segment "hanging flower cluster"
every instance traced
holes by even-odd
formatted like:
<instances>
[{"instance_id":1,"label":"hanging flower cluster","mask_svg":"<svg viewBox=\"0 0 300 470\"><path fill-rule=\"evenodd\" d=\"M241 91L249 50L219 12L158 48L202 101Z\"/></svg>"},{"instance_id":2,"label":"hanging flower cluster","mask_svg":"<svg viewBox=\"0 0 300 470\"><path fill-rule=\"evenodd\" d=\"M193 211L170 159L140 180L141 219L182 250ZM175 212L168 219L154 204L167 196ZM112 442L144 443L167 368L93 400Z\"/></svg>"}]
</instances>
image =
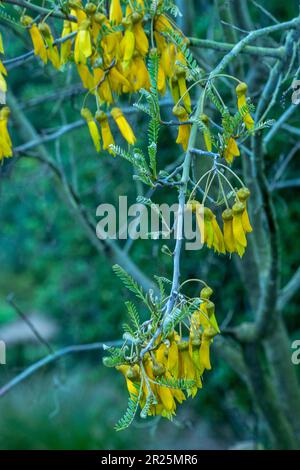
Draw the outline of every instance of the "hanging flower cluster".
<instances>
[{"instance_id":1,"label":"hanging flower cluster","mask_svg":"<svg viewBox=\"0 0 300 470\"><path fill-rule=\"evenodd\" d=\"M187 329L187 337L183 336L182 322L179 322L179 330L172 328L166 332L162 332L153 343L153 345L141 355L141 352L149 342L150 336L143 331L150 326L153 319L139 326L133 334L124 334L125 342L121 349L112 351L112 356L104 357L104 364L109 367L115 366L124 376L131 401L141 408L141 417L160 415L171 420L176 413L176 407L189 397L195 397L198 391L202 386L202 377L205 371L211 369L210 348L214 338L220 331L216 320L214 303L210 299L213 292L211 288L207 286L201 290L199 299L194 299L194 309L186 312L184 324ZM121 421L120 429L126 427L129 423L125 419L126 423ZM176 306L174 318L178 313L180 306ZM131 341L131 352L126 350ZM136 326L137 320L136 315L134 321Z\"/></svg>"},{"instance_id":2,"label":"hanging flower cluster","mask_svg":"<svg viewBox=\"0 0 300 470\"><path fill-rule=\"evenodd\" d=\"M226 197L226 204L228 207L223 211L222 216L223 227L222 231L215 215L211 209L200 204L200 202L195 200L190 200L187 206L196 215L197 223L201 236L201 242L206 244L209 248L213 248L215 252L224 254L228 253L231 254L236 252L241 257L244 255L247 244L246 234L252 232L252 228L249 219L247 208L247 201L250 195L249 188L243 187L236 191L234 189L234 203L230 209L229 205Z\"/></svg>"},{"instance_id":3,"label":"hanging flower cluster","mask_svg":"<svg viewBox=\"0 0 300 470\"><path fill-rule=\"evenodd\" d=\"M79 0L68 0L67 5L71 20L64 20L61 38L55 41L50 27L44 18L39 24L31 16L23 15L20 22L28 29L33 44L34 52L45 64L49 61L57 70L69 62L74 62L84 88L88 90L86 98L91 94L95 99L96 112L89 114L88 121L85 117L87 114L85 106L82 113L87 123L97 152L101 151L101 139L104 150L109 150L114 143L106 110L115 104L121 95L134 93L143 89L150 90L150 79L147 64L147 58L151 52L155 51L159 54L158 81L157 86L160 94L165 95L168 86L172 94L175 106L181 99L181 105L174 111L180 120L187 120L191 110L191 102L186 83L187 73L187 64L182 51L166 35L175 30L181 35L183 45L187 40L179 30L174 26L164 13L164 2L158 2L156 13L151 17L150 5L142 0L128 1L124 9L120 0L111 0L108 13L101 2L97 5L91 2L84 4ZM130 126L118 108L112 108L111 113L122 135L129 145L133 145L136 139ZM177 141L186 149L190 126L181 126ZM91 125L92 119L97 127Z\"/></svg>"}]
</instances>

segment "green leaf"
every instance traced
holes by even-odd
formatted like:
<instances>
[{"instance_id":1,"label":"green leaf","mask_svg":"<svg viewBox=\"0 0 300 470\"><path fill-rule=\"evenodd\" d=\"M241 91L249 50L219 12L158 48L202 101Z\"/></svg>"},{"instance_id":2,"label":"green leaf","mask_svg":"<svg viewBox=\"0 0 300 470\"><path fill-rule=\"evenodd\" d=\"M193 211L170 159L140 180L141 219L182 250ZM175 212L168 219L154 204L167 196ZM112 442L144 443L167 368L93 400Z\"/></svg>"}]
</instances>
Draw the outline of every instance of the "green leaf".
<instances>
[{"instance_id":1,"label":"green leaf","mask_svg":"<svg viewBox=\"0 0 300 470\"><path fill-rule=\"evenodd\" d=\"M140 396L140 391L139 393L135 395L133 394L129 397L127 409L124 415L118 422L115 426L115 431L120 431L124 430L130 426L134 419L138 409ZM140 387L141 391L142 387Z\"/></svg>"}]
</instances>

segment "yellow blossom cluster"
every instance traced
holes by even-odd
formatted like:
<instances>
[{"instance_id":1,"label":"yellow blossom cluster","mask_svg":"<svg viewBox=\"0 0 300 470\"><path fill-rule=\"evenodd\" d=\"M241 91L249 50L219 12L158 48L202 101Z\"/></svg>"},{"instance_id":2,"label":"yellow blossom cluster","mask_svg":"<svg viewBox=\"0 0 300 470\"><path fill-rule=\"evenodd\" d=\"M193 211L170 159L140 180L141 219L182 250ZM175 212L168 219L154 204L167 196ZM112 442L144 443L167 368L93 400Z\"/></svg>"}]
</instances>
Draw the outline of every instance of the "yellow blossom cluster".
<instances>
[{"instance_id":1,"label":"yellow blossom cluster","mask_svg":"<svg viewBox=\"0 0 300 470\"><path fill-rule=\"evenodd\" d=\"M203 215L201 212L201 206L198 201L193 200L188 203L188 208L195 213L201 236L201 242L206 244L209 248L213 248L215 252L226 254L226 252L231 254L235 252L241 257L243 256L247 245L247 241L246 234L252 232L252 228L249 219L247 208L247 201L250 195L249 188L243 187L236 192L235 198L235 202L231 208L227 207L222 213L223 229L222 231L216 217L210 208L206 207L203 208Z\"/></svg>"},{"instance_id":2,"label":"yellow blossom cluster","mask_svg":"<svg viewBox=\"0 0 300 470\"><path fill-rule=\"evenodd\" d=\"M136 93L143 88L149 91L150 79L147 67L147 56L152 51L157 52L160 58L157 81L158 90L161 95L165 95L168 85L176 105L180 99L182 104L173 110L180 120L188 120L188 116L191 111L191 102L186 83L187 67L184 55L173 42L167 40L167 34L175 29L165 14L156 14L151 26L143 0L127 3L126 7L122 7L120 0L111 0L108 16L102 7L90 2L85 5L79 0L68 0L70 19L74 18L76 21L64 20L60 41L55 41L50 27L44 20L37 25L30 16L23 16L20 21L29 31L32 41L35 55L39 56L44 63L51 62L55 68L59 69L69 62L75 62L77 70L84 88L96 99L97 113L88 112L84 108L82 113L88 124L97 151L101 151L101 139L105 150L109 150L109 146L114 144L108 121L108 116L103 109L113 107L120 95ZM126 141L132 146L136 140L132 130L120 111L114 108L111 113ZM177 141L186 149L190 126L180 126ZM183 43L187 41L179 30ZM151 48L149 42L149 35L152 39ZM94 120L95 126L90 123Z\"/></svg>"},{"instance_id":3,"label":"yellow blossom cluster","mask_svg":"<svg viewBox=\"0 0 300 470\"><path fill-rule=\"evenodd\" d=\"M143 409L151 396L151 405L147 410L147 414L151 416L160 415L171 420L176 412L177 403L181 404L189 396L195 397L198 389L202 388L202 378L204 371L211 369L210 354L210 347L214 337L220 332L215 316L215 305L210 299L213 292L211 288L205 286L200 292L200 308L190 315L189 335L186 340L174 330L164 339L160 336L156 341L152 350L146 353L141 362L133 365L125 364L116 367L124 375L129 393L132 398L140 396L139 405ZM186 395L180 387L174 384L185 384Z\"/></svg>"}]
</instances>

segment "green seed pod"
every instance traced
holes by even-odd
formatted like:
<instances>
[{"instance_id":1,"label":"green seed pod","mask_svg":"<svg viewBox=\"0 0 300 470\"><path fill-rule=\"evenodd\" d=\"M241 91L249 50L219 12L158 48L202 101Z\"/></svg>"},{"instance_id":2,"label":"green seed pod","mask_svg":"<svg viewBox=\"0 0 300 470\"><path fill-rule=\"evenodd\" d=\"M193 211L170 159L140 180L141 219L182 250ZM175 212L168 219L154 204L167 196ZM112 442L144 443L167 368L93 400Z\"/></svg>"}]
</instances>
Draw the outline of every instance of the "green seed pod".
<instances>
[{"instance_id":1,"label":"green seed pod","mask_svg":"<svg viewBox=\"0 0 300 470\"><path fill-rule=\"evenodd\" d=\"M245 187L238 190L237 195L238 199L242 202L245 202L250 196L250 192L248 188Z\"/></svg>"},{"instance_id":2,"label":"green seed pod","mask_svg":"<svg viewBox=\"0 0 300 470\"><path fill-rule=\"evenodd\" d=\"M132 23L135 24L142 20L143 16L139 13L137 12L133 12L132 17L131 15L132 21Z\"/></svg>"},{"instance_id":3,"label":"green seed pod","mask_svg":"<svg viewBox=\"0 0 300 470\"><path fill-rule=\"evenodd\" d=\"M93 18L96 23L100 25L102 25L106 20L107 19L105 15L101 13L97 12L98 13L95 13Z\"/></svg>"},{"instance_id":4,"label":"green seed pod","mask_svg":"<svg viewBox=\"0 0 300 470\"><path fill-rule=\"evenodd\" d=\"M152 369L155 377L159 377L163 375L166 371L166 370L163 364L157 363L158 364L154 364Z\"/></svg>"},{"instance_id":5,"label":"green seed pod","mask_svg":"<svg viewBox=\"0 0 300 470\"><path fill-rule=\"evenodd\" d=\"M213 290L208 286L202 289L200 293L200 297L204 299L210 299L211 295L213 294Z\"/></svg>"},{"instance_id":6,"label":"green seed pod","mask_svg":"<svg viewBox=\"0 0 300 470\"><path fill-rule=\"evenodd\" d=\"M126 376L129 380L134 381L138 381L140 378L140 376L138 372L135 368L131 367L127 372Z\"/></svg>"},{"instance_id":7,"label":"green seed pod","mask_svg":"<svg viewBox=\"0 0 300 470\"><path fill-rule=\"evenodd\" d=\"M87 3L85 7L85 11L88 15L92 15L96 12L97 8L95 4L91 3Z\"/></svg>"},{"instance_id":8,"label":"green seed pod","mask_svg":"<svg viewBox=\"0 0 300 470\"><path fill-rule=\"evenodd\" d=\"M189 346L189 345L188 341L180 341L182 342L178 343L178 347L179 351L183 351L188 350Z\"/></svg>"},{"instance_id":9,"label":"green seed pod","mask_svg":"<svg viewBox=\"0 0 300 470\"><path fill-rule=\"evenodd\" d=\"M210 301L206 303L206 308L208 316L211 317L215 312L215 304L212 302Z\"/></svg>"},{"instance_id":10,"label":"green seed pod","mask_svg":"<svg viewBox=\"0 0 300 470\"><path fill-rule=\"evenodd\" d=\"M233 218L233 214L231 209L225 209L222 214L222 217L224 221L231 221Z\"/></svg>"},{"instance_id":11,"label":"green seed pod","mask_svg":"<svg viewBox=\"0 0 300 470\"><path fill-rule=\"evenodd\" d=\"M234 215L240 215L244 212L245 208L245 206L242 202L238 202L233 205L232 210Z\"/></svg>"}]
</instances>

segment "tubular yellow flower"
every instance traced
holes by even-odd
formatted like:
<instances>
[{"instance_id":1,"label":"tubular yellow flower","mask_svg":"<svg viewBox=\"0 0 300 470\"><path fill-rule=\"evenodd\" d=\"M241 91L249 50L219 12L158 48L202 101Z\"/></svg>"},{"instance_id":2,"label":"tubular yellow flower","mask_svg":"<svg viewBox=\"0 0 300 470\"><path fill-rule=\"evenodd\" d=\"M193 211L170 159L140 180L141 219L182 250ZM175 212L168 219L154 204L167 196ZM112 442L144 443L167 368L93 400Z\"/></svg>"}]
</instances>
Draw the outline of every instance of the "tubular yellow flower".
<instances>
[{"instance_id":1,"label":"tubular yellow flower","mask_svg":"<svg viewBox=\"0 0 300 470\"><path fill-rule=\"evenodd\" d=\"M45 23L40 23L38 27L38 28L44 39L48 47L47 50L47 56L50 61L55 68L58 69L60 68L60 60L58 51L57 46L53 45L54 41L54 39L52 35L50 27Z\"/></svg>"},{"instance_id":2,"label":"tubular yellow flower","mask_svg":"<svg viewBox=\"0 0 300 470\"><path fill-rule=\"evenodd\" d=\"M222 216L224 224L223 228L224 236L224 241L227 252L232 253L236 251L234 235L233 234L233 214L231 209L226 209L222 214Z\"/></svg>"},{"instance_id":3,"label":"tubular yellow flower","mask_svg":"<svg viewBox=\"0 0 300 470\"><path fill-rule=\"evenodd\" d=\"M98 153L101 149L100 139L100 135L97 126L91 113L89 109L87 108L82 108L81 112L81 116L86 120L93 142Z\"/></svg>"},{"instance_id":4,"label":"tubular yellow flower","mask_svg":"<svg viewBox=\"0 0 300 470\"><path fill-rule=\"evenodd\" d=\"M132 60L135 48L135 36L132 30L132 23L130 19L126 17L123 21L123 23L126 29L120 45L120 49L122 57L122 64L124 71L126 71L130 65L131 61Z\"/></svg>"},{"instance_id":5,"label":"tubular yellow flower","mask_svg":"<svg viewBox=\"0 0 300 470\"><path fill-rule=\"evenodd\" d=\"M186 151L188 147L188 145L191 129L191 125L189 124L185 124L187 125L180 125L178 130L178 134L176 142L177 143L182 145L184 151ZM176 105L173 109L173 113L177 118L178 116L179 121L182 122L188 121L189 117L185 109L181 106Z\"/></svg>"},{"instance_id":6,"label":"tubular yellow flower","mask_svg":"<svg viewBox=\"0 0 300 470\"><path fill-rule=\"evenodd\" d=\"M71 24L72 32L73 32L77 31L79 26L87 17L82 4L81 0L69 0L68 5L70 8L70 13L71 15L76 17L77 19L77 23L73 22Z\"/></svg>"},{"instance_id":7,"label":"tubular yellow flower","mask_svg":"<svg viewBox=\"0 0 300 470\"><path fill-rule=\"evenodd\" d=\"M177 77L176 75L171 78L170 77L169 84L170 89L175 105L176 105L180 99L179 87Z\"/></svg>"},{"instance_id":8,"label":"tubular yellow flower","mask_svg":"<svg viewBox=\"0 0 300 470\"><path fill-rule=\"evenodd\" d=\"M120 0L111 0L110 8L109 13L109 20L114 24L120 24L122 21L123 16Z\"/></svg>"},{"instance_id":9,"label":"tubular yellow flower","mask_svg":"<svg viewBox=\"0 0 300 470\"><path fill-rule=\"evenodd\" d=\"M179 71L181 72L177 72L177 74L179 89L180 96L184 105L184 106L188 113L191 113L191 102L189 93L187 89L186 82L186 73L183 71Z\"/></svg>"},{"instance_id":10,"label":"tubular yellow flower","mask_svg":"<svg viewBox=\"0 0 300 470\"><path fill-rule=\"evenodd\" d=\"M189 343L186 341L182 341L178 344L179 354L179 377L186 380L195 380L196 370L192 360L190 356L189 349ZM188 395L194 397L197 392L197 386L195 385L186 391Z\"/></svg>"},{"instance_id":11,"label":"tubular yellow flower","mask_svg":"<svg viewBox=\"0 0 300 470\"><path fill-rule=\"evenodd\" d=\"M89 69L86 65L82 64L77 64L77 70L82 82L82 83L84 87L85 88L91 91L94 89L94 78Z\"/></svg>"},{"instance_id":12,"label":"tubular yellow flower","mask_svg":"<svg viewBox=\"0 0 300 470\"><path fill-rule=\"evenodd\" d=\"M131 367L128 365L120 365L122 366L117 366L116 369L120 371L124 376L126 381L127 388L130 396L135 396L138 394L138 390L140 385L140 376L139 369L138 365Z\"/></svg>"},{"instance_id":13,"label":"tubular yellow flower","mask_svg":"<svg viewBox=\"0 0 300 470\"><path fill-rule=\"evenodd\" d=\"M178 376L178 365L179 357L178 346L176 341L173 337L173 339L168 350L168 356L167 367L170 372L177 380Z\"/></svg>"},{"instance_id":14,"label":"tubular yellow flower","mask_svg":"<svg viewBox=\"0 0 300 470\"><path fill-rule=\"evenodd\" d=\"M224 158L226 159L227 163L231 164L233 161L235 157L239 157L240 156L240 152L237 144L234 138L232 137L231 136L227 144L226 148L224 152Z\"/></svg>"},{"instance_id":15,"label":"tubular yellow flower","mask_svg":"<svg viewBox=\"0 0 300 470\"><path fill-rule=\"evenodd\" d=\"M242 221L243 227L245 232L251 233L252 232L252 228L250 222L247 209L247 201L250 195L250 192L248 188L244 187L245 188L241 188L237 193L237 196L240 201L245 204L245 209L242 215Z\"/></svg>"},{"instance_id":16,"label":"tubular yellow flower","mask_svg":"<svg viewBox=\"0 0 300 470\"><path fill-rule=\"evenodd\" d=\"M105 72L101 69L100 68L96 68L95 70L94 68L94 87L98 94L100 99L101 100L106 103L109 104L113 103L113 98L111 89L108 77Z\"/></svg>"},{"instance_id":17,"label":"tubular yellow flower","mask_svg":"<svg viewBox=\"0 0 300 470\"><path fill-rule=\"evenodd\" d=\"M166 93L166 84L167 86L166 79L166 75L164 69L162 65L161 60L159 60L159 64L157 82L157 88L160 94L163 95Z\"/></svg>"},{"instance_id":18,"label":"tubular yellow flower","mask_svg":"<svg viewBox=\"0 0 300 470\"><path fill-rule=\"evenodd\" d=\"M232 209L233 215L233 232L236 248L238 253L240 257L242 257L245 251L245 247L247 246L247 242L244 229L243 226L242 219L242 215L245 209L245 205L240 202L238 202L233 205Z\"/></svg>"},{"instance_id":19,"label":"tubular yellow flower","mask_svg":"<svg viewBox=\"0 0 300 470\"><path fill-rule=\"evenodd\" d=\"M200 363L203 367L204 369L211 370L210 353L211 336L209 335L210 329L208 328L206 329L205 329L202 336L200 349L199 353L200 357Z\"/></svg>"},{"instance_id":20,"label":"tubular yellow flower","mask_svg":"<svg viewBox=\"0 0 300 470\"><path fill-rule=\"evenodd\" d=\"M134 12L132 16L133 27L133 31L135 38L135 42L137 51L143 56L141 57L145 57L148 52L149 48L149 42L146 34L143 28L142 21L142 15L136 12Z\"/></svg>"},{"instance_id":21,"label":"tubular yellow flower","mask_svg":"<svg viewBox=\"0 0 300 470\"><path fill-rule=\"evenodd\" d=\"M212 143L211 134L209 128L209 119L207 115L206 114L202 114L201 116L201 120L205 126L203 132L204 139L207 151L210 152L212 151Z\"/></svg>"},{"instance_id":22,"label":"tubular yellow flower","mask_svg":"<svg viewBox=\"0 0 300 470\"><path fill-rule=\"evenodd\" d=\"M33 19L29 16L26 15L21 18L21 22L24 26L29 28L29 31L33 45L34 49L34 54L40 57L44 63L47 63L48 58L47 54L47 50L45 45L44 40L37 26L33 23Z\"/></svg>"},{"instance_id":23,"label":"tubular yellow flower","mask_svg":"<svg viewBox=\"0 0 300 470\"><path fill-rule=\"evenodd\" d=\"M109 72L109 75L110 81L113 91L120 93L122 92L122 87L124 87L129 91L131 90L131 86L129 81L128 80L116 67L112 67Z\"/></svg>"},{"instance_id":24,"label":"tubular yellow flower","mask_svg":"<svg viewBox=\"0 0 300 470\"><path fill-rule=\"evenodd\" d=\"M108 120L108 118L105 112L101 111L97 111L95 117L100 126L103 145L104 150L108 149L109 153L114 154L114 152L110 149L110 145L114 145L114 139L111 132Z\"/></svg>"},{"instance_id":25,"label":"tubular yellow flower","mask_svg":"<svg viewBox=\"0 0 300 470\"><path fill-rule=\"evenodd\" d=\"M236 87L236 92L238 100L238 107L239 111L240 111L247 106L247 101L246 96L248 88L247 84L243 82ZM253 129L254 125L254 121L249 112L248 112L243 116L243 120L248 130L249 129Z\"/></svg>"},{"instance_id":26,"label":"tubular yellow flower","mask_svg":"<svg viewBox=\"0 0 300 470\"><path fill-rule=\"evenodd\" d=\"M117 125L121 133L127 142L131 145L132 145L136 142L136 138L131 127L125 118L120 108L114 108L111 110L111 114Z\"/></svg>"},{"instance_id":27,"label":"tubular yellow flower","mask_svg":"<svg viewBox=\"0 0 300 470\"><path fill-rule=\"evenodd\" d=\"M66 64L70 56L72 47L72 40L68 39L61 44L60 59L61 65L62 65ZM61 38L64 38L69 35L72 31L71 22L65 20L63 23L63 28Z\"/></svg>"},{"instance_id":28,"label":"tubular yellow flower","mask_svg":"<svg viewBox=\"0 0 300 470\"><path fill-rule=\"evenodd\" d=\"M215 250L216 251L224 254L226 253L225 248L225 246L222 232L220 228L216 219L215 215L214 214L212 220L212 224L214 235L213 245Z\"/></svg>"},{"instance_id":29,"label":"tubular yellow flower","mask_svg":"<svg viewBox=\"0 0 300 470\"><path fill-rule=\"evenodd\" d=\"M10 115L10 111L9 107L5 106L0 111L0 162L3 158L7 158L12 156L13 155L12 150L12 144L7 127L8 121Z\"/></svg>"},{"instance_id":30,"label":"tubular yellow flower","mask_svg":"<svg viewBox=\"0 0 300 470\"><path fill-rule=\"evenodd\" d=\"M7 72L6 69L0 59L0 90L4 93L6 93L7 89L7 85L4 76L7 76Z\"/></svg>"},{"instance_id":31,"label":"tubular yellow flower","mask_svg":"<svg viewBox=\"0 0 300 470\"><path fill-rule=\"evenodd\" d=\"M123 92L132 90L130 89L133 87L133 91L137 92L142 88L149 89L150 85L149 74L145 62L142 58L138 56L134 56L132 63L129 79L130 81L127 86L123 87ZM130 82L132 86L131 88Z\"/></svg>"},{"instance_id":32,"label":"tubular yellow flower","mask_svg":"<svg viewBox=\"0 0 300 470\"><path fill-rule=\"evenodd\" d=\"M0 53L4 54L4 49L2 37L1 32L0 34Z\"/></svg>"},{"instance_id":33,"label":"tubular yellow flower","mask_svg":"<svg viewBox=\"0 0 300 470\"><path fill-rule=\"evenodd\" d=\"M85 64L88 57L90 57L92 53L92 46L90 32L89 30L92 23L88 20L84 20L80 25L78 29L78 32L76 36L74 50L74 59L76 63L81 63Z\"/></svg>"},{"instance_id":34,"label":"tubular yellow flower","mask_svg":"<svg viewBox=\"0 0 300 470\"><path fill-rule=\"evenodd\" d=\"M204 240L201 241L207 243L208 248L210 248L213 246L214 238L214 231L212 221L214 217L214 215L210 209L206 207L204 209Z\"/></svg>"}]
</instances>

